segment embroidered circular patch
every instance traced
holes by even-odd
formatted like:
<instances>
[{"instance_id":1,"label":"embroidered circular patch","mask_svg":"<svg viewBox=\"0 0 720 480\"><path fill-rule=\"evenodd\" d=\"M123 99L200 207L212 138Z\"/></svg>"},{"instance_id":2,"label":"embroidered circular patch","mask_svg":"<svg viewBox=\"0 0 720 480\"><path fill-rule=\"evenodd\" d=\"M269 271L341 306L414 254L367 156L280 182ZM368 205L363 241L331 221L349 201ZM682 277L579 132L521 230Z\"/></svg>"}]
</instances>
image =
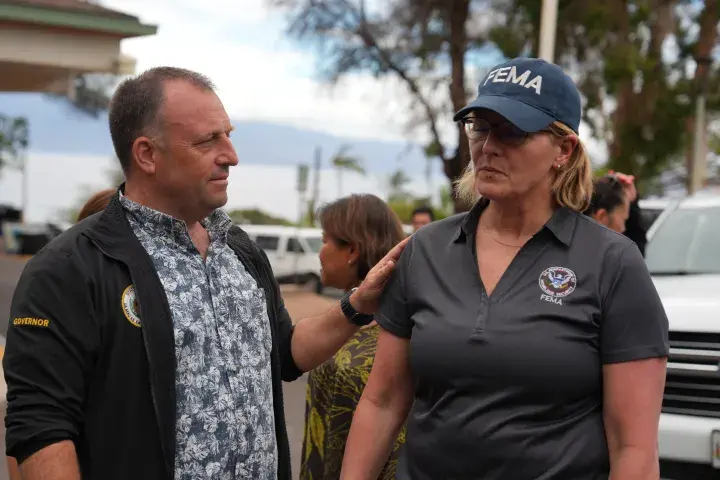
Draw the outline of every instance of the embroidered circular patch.
<instances>
[{"instance_id":1,"label":"embroidered circular patch","mask_svg":"<svg viewBox=\"0 0 720 480\"><path fill-rule=\"evenodd\" d=\"M131 284L123 291L121 300L123 312L128 321L133 325L137 327L141 327L140 311L136 293L133 285Z\"/></svg>"},{"instance_id":2,"label":"embroidered circular patch","mask_svg":"<svg viewBox=\"0 0 720 480\"><path fill-rule=\"evenodd\" d=\"M570 269L563 267L550 267L543 271L539 278L539 285L544 293L553 297L565 297L573 292L577 285L577 279L575 273Z\"/></svg>"}]
</instances>

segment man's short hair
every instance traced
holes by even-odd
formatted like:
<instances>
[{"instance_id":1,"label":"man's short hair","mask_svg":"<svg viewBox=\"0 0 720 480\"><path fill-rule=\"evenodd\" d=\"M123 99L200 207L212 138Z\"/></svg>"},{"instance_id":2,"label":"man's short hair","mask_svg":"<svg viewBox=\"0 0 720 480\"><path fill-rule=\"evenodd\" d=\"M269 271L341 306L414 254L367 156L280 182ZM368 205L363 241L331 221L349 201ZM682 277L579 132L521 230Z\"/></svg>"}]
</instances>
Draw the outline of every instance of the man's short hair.
<instances>
[{"instance_id":1,"label":"man's short hair","mask_svg":"<svg viewBox=\"0 0 720 480\"><path fill-rule=\"evenodd\" d=\"M611 175L606 175L595 180L593 191L589 207L583 213L588 216L591 216L599 210L603 209L610 212L624 203L626 197L625 190L621 182L615 177Z\"/></svg>"},{"instance_id":2,"label":"man's short hair","mask_svg":"<svg viewBox=\"0 0 720 480\"><path fill-rule=\"evenodd\" d=\"M173 67L157 67L146 71L136 77L127 79L120 84L112 97L109 107L109 127L114 148L123 170L127 173L131 163L132 147L135 140L141 136L153 137L160 134L159 113L162 107L164 99L164 83L175 80L186 81L200 89L214 91L215 88L211 80L202 74L185 69Z\"/></svg>"},{"instance_id":3,"label":"man's short hair","mask_svg":"<svg viewBox=\"0 0 720 480\"><path fill-rule=\"evenodd\" d=\"M412 213L411 217L413 217L417 214L426 214L430 217L431 221L434 221L434 214L432 208L428 206L419 206L412 211Z\"/></svg>"}]
</instances>

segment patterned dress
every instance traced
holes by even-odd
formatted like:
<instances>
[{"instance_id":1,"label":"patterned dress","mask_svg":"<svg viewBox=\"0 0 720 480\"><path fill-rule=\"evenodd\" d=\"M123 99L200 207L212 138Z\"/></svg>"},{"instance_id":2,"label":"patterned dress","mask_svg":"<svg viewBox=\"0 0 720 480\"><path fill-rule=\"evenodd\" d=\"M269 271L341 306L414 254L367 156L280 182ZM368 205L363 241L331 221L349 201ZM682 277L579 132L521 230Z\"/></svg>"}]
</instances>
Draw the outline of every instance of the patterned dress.
<instances>
[{"instance_id":1,"label":"patterned dress","mask_svg":"<svg viewBox=\"0 0 720 480\"><path fill-rule=\"evenodd\" d=\"M176 361L176 396L177 400L175 474L175 480L238 480L242 479L273 480L277 478L277 458L270 359L271 335L264 293L226 242L227 233L233 222L219 209L202 222L211 239L205 260L195 247L184 222L134 202L121 195L121 201L130 225L151 259L166 294L173 320Z\"/></svg>"},{"instance_id":2,"label":"patterned dress","mask_svg":"<svg viewBox=\"0 0 720 480\"><path fill-rule=\"evenodd\" d=\"M305 427L300 476L300 480L335 480L339 479L346 442L354 412L372 368L380 326L372 325L361 329L329 360L309 373L306 400ZM382 480L394 480L400 446L405 442L405 428L403 427L388 461L379 477Z\"/></svg>"}]
</instances>

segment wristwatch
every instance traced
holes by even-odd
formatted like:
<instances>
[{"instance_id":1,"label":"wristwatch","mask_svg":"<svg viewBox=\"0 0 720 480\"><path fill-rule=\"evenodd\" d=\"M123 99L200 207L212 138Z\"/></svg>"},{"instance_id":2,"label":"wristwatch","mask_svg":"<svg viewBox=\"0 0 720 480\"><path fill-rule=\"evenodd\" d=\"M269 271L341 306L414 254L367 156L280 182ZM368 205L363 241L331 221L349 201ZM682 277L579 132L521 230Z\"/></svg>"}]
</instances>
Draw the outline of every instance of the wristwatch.
<instances>
[{"instance_id":1,"label":"wristwatch","mask_svg":"<svg viewBox=\"0 0 720 480\"><path fill-rule=\"evenodd\" d=\"M352 289L343 296L340 303L341 308L348 321L358 326L364 326L370 324L374 319L374 315L370 314L365 314L357 311L350 303L350 297L357 289L357 287Z\"/></svg>"}]
</instances>

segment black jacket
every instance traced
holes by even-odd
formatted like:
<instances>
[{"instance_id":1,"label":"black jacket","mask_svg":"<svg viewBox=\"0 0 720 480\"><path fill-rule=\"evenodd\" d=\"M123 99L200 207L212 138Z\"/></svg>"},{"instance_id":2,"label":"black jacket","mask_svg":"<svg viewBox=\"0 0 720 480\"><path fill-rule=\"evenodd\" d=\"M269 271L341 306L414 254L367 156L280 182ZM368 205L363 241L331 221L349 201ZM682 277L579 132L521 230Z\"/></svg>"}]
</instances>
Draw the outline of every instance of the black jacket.
<instances>
[{"instance_id":1,"label":"black jacket","mask_svg":"<svg viewBox=\"0 0 720 480\"><path fill-rule=\"evenodd\" d=\"M642 211L639 205L639 201L637 199L633 202L631 202L630 207L629 215L625 225L626 229L624 235L635 242L643 256L645 255L645 250L647 242L646 234L647 230L642 217Z\"/></svg>"},{"instance_id":2,"label":"black jacket","mask_svg":"<svg viewBox=\"0 0 720 480\"><path fill-rule=\"evenodd\" d=\"M174 479L176 398L175 393L175 358L173 324L165 293L149 257L131 229L116 193L104 212L89 217L59 236L28 262L16 288L11 308L11 316L3 365L7 384L6 453L21 462L44 447L62 440L73 440L84 479ZM228 236L228 244L266 293L273 343L271 361L278 458L278 480L291 480L290 453L284 416L282 380L291 381L302 375L291 355L292 324L266 256L239 227L232 227ZM125 318L121 299L122 293L131 283L135 286L143 325L139 329Z\"/></svg>"}]
</instances>

